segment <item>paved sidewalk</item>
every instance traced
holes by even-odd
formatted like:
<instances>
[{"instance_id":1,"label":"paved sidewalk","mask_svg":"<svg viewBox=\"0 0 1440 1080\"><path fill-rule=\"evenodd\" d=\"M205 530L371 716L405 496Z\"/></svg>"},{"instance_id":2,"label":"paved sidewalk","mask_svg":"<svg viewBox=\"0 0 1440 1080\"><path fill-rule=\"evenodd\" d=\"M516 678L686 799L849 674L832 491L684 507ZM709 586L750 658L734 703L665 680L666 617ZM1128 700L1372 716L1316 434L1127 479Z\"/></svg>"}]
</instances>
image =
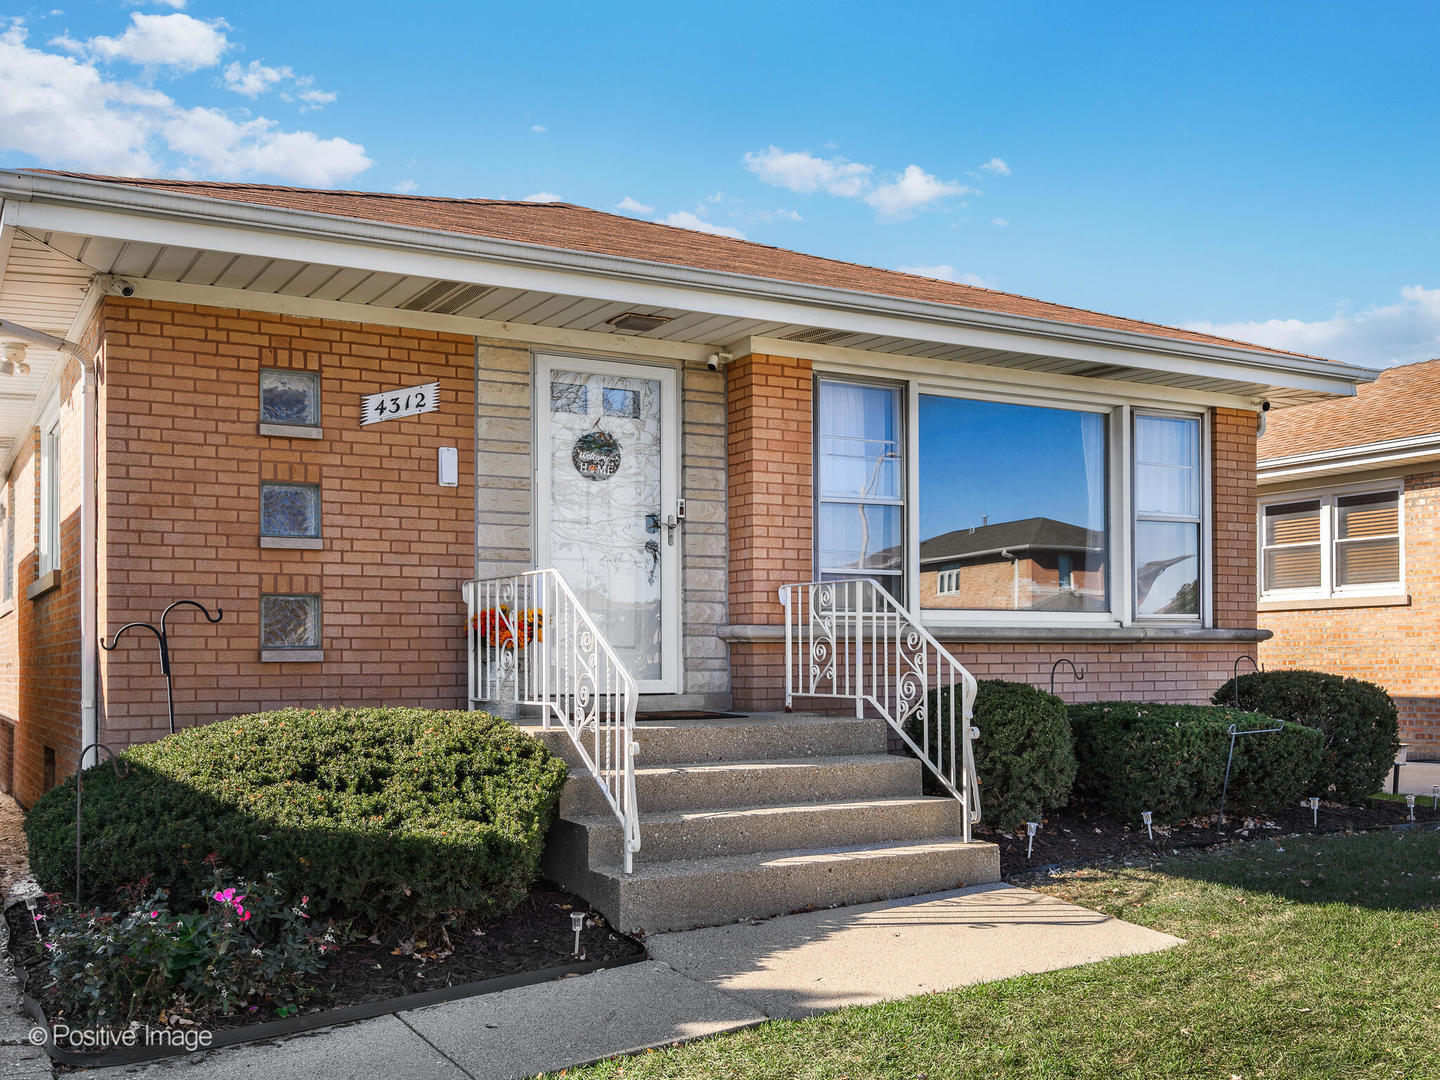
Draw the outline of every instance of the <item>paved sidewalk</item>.
<instances>
[{"instance_id":1,"label":"paved sidewalk","mask_svg":"<svg viewBox=\"0 0 1440 1080\"><path fill-rule=\"evenodd\" d=\"M349 1080L356 1076L433 1078L437 1080L508 1080L785 1018L1172 947L1180 940L1032 892L999 884L913 898L818 911L757 922L653 936L647 942L653 959L642 963L397 1014L268 1043L234 1047L143 1066L131 1066L72 1074L85 1080L222 1080Z\"/></svg>"},{"instance_id":2,"label":"paved sidewalk","mask_svg":"<svg viewBox=\"0 0 1440 1080\"><path fill-rule=\"evenodd\" d=\"M1428 796L1432 795L1432 785L1440 785L1440 762L1414 761L1400 767L1399 793ZM1383 790L1389 793L1392 779L1387 775Z\"/></svg>"}]
</instances>

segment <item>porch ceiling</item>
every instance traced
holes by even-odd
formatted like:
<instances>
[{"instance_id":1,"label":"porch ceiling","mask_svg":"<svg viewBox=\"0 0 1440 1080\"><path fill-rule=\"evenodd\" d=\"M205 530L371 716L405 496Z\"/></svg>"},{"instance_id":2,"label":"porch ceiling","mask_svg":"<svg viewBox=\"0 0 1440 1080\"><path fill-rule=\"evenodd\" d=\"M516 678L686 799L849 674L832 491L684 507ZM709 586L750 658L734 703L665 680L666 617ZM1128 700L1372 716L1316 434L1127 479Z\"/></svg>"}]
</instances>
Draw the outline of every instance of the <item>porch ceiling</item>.
<instances>
[{"instance_id":1,"label":"porch ceiling","mask_svg":"<svg viewBox=\"0 0 1440 1080\"><path fill-rule=\"evenodd\" d=\"M331 245L334 262L300 257L310 246L298 240L289 245L290 258L276 253L285 237L252 244L234 230L210 229L206 245L184 245L153 238L163 224L151 219L106 233L102 226L116 217L88 219L86 228L45 228L34 225L33 202L16 214L9 203L0 237L0 318L76 342L99 296L119 278L133 285L137 296L228 306L265 294L277 310L379 322L430 319L436 327L485 336L499 328L518 338L530 327L551 332L536 339L544 345L576 331L626 340L624 352L642 356L647 346L666 356L680 349L735 352L750 347L843 359L846 350L1152 385L1288 406L1341 392L1355 370L1336 364L1334 377L1306 372L1282 381L1260 364L1253 371L1184 358L1168 368L1145 343L1070 342L1048 353L1045 340L988 328L960 334L954 325L936 324L933 338L922 321L910 320L915 335L869 331L868 326L893 325L894 318L865 316L836 307L833 317L813 303L795 303L796 321L738 316L736 298L717 293L713 311L699 292L687 294L688 307L655 304L656 289L634 286L635 299L625 300L625 285L607 277L592 296L520 284L513 266L479 259L451 262L453 276L400 271L363 244ZM60 354L30 346L31 374L0 382L0 446L13 445L49 395ZM663 316L670 321L641 334L616 329L607 321L630 310ZM774 302L756 304L768 313L790 314ZM394 266L417 261L397 254L387 261ZM569 281L584 287L586 278L572 274ZM986 347L999 341L1017 348Z\"/></svg>"}]
</instances>

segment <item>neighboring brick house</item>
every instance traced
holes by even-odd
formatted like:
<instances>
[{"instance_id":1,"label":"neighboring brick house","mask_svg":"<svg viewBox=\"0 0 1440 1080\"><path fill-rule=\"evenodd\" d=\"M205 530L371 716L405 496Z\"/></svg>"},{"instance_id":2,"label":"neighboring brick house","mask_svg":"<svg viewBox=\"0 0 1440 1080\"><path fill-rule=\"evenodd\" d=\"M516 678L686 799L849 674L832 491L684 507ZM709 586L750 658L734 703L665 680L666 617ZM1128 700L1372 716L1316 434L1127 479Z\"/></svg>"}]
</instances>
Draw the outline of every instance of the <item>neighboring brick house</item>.
<instances>
[{"instance_id":1,"label":"neighboring brick house","mask_svg":"<svg viewBox=\"0 0 1440 1080\"><path fill-rule=\"evenodd\" d=\"M1274 635L1260 647L1260 660L1269 667L1317 669L1373 681L1389 690L1399 709L1402 740L1409 742L1414 758L1440 758L1440 556L1440 359L1386 369L1354 398L1319 402L1271 412L1258 449L1260 579L1259 622Z\"/></svg>"},{"instance_id":2,"label":"neighboring brick house","mask_svg":"<svg viewBox=\"0 0 1440 1080\"><path fill-rule=\"evenodd\" d=\"M83 741L121 746L164 733L164 689L152 640L135 636L106 653L98 640L183 598L225 609L215 626L184 609L172 618L177 715L187 725L284 703L466 704L463 582L540 565L560 567L600 607L645 696L642 708L772 710L781 707L786 656L779 585L861 573L877 575L976 675L1045 682L1057 656L1089 668L1075 696L1203 701L1257 643L1254 534L1256 416L1263 401L1292 405L1349 393L1370 374L1349 366L968 286L859 266L569 206L22 172L0 172L0 337L12 372L0 401L5 558L0 640L0 782L27 804L76 765ZM1026 588L964 607L932 597L924 555L949 536L1046 518L1086 537L1040 553ZM1407 512L1418 511L1420 482L1407 480Z\"/></svg>"}]
</instances>

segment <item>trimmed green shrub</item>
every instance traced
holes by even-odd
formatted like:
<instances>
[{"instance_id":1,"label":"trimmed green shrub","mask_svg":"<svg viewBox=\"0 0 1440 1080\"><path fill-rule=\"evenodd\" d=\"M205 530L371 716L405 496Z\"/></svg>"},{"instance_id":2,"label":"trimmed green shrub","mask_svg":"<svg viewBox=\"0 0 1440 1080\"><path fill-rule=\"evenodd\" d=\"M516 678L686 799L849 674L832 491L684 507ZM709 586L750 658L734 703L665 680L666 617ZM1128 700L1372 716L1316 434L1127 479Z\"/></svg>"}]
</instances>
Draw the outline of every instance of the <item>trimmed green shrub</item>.
<instances>
[{"instance_id":1,"label":"trimmed green shrub","mask_svg":"<svg viewBox=\"0 0 1440 1080\"><path fill-rule=\"evenodd\" d=\"M1065 805L1076 775L1076 760L1063 701L1028 684L984 679L978 683L974 724L982 734L973 746L984 820L1002 829L1016 829L1028 820L1041 820L1046 811ZM935 716L948 690L931 690L927 702L928 713ZM906 732L920 744L918 721L911 721ZM960 709L958 696L954 704L958 728ZM948 755L948 731L941 750Z\"/></svg>"},{"instance_id":2,"label":"trimmed green shrub","mask_svg":"<svg viewBox=\"0 0 1440 1080\"><path fill-rule=\"evenodd\" d=\"M538 741L496 717L473 712L373 708L315 710L287 709L196 727L125 752L130 774L119 778L107 763L84 773L84 899L111 898L121 887L144 880L168 891L174 904L197 903L211 877L209 855L242 879L260 880L270 873L285 894L310 896L313 915L349 920L368 932L412 929L438 919L482 920L506 912L522 899L537 874L541 850L566 777L565 766ZM32 870L44 888L74 895L74 778L70 778L39 799L25 821Z\"/></svg>"},{"instance_id":3,"label":"trimmed green shrub","mask_svg":"<svg viewBox=\"0 0 1440 1080\"><path fill-rule=\"evenodd\" d=\"M1149 809L1159 821L1172 822L1218 812L1230 743L1228 728L1232 723L1241 731L1274 727L1277 721L1256 713L1212 706L1103 702L1070 705L1068 710L1079 768L1075 789L1077 799L1127 819ZM1296 802L1305 794L1320 757L1324 736L1314 730L1288 721L1280 732L1237 737L1226 808L1274 809Z\"/></svg>"},{"instance_id":4,"label":"trimmed green shrub","mask_svg":"<svg viewBox=\"0 0 1440 1080\"><path fill-rule=\"evenodd\" d=\"M1331 794L1336 800L1356 803L1381 790L1399 746L1397 710L1391 697L1381 688L1372 683L1322 672L1298 670L1249 673L1239 677L1240 706L1317 729L1325 734L1324 753L1308 794ZM1233 679L1217 690L1212 700L1220 705L1235 702L1236 685Z\"/></svg>"}]
</instances>

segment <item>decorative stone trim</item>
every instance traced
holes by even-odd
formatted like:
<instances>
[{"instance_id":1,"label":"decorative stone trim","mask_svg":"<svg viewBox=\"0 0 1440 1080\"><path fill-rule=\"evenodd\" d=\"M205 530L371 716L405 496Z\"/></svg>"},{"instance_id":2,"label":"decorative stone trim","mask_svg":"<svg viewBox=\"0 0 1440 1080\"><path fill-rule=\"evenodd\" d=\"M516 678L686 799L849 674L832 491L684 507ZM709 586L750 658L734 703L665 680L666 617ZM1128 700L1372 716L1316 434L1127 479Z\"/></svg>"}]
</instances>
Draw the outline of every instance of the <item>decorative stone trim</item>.
<instances>
[{"instance_id":1,"label":"decorative stone trim","mask_svg":"<svg viewBox=\"0 0 1440 1080\"><path fill-rule=\"evenodd\" d=\"M57 568L49 571L39 577L26 590L27 599L33 600L59 586L61 582L61 571Z\"/></svg>"}]
</instances>

